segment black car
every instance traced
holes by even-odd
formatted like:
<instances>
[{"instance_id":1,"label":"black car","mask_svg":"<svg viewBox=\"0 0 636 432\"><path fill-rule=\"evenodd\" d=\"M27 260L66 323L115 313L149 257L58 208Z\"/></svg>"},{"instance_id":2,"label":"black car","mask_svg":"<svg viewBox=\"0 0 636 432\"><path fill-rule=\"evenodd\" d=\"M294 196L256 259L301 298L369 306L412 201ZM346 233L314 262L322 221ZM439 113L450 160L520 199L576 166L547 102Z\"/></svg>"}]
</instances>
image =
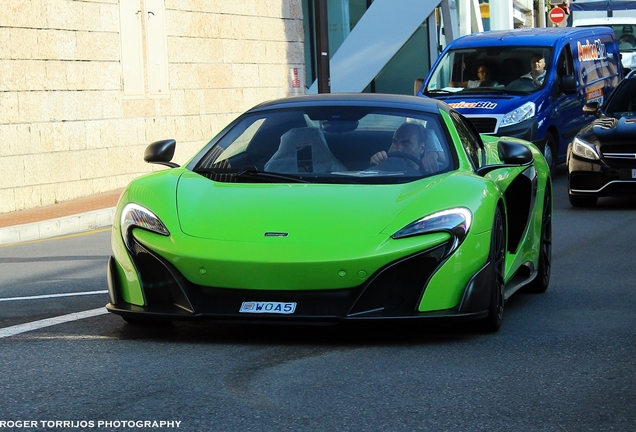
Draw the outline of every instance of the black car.
<instances>
[{"instance_id":1,"label":"black car","mask_svg":"<svg viewBox=\"0 0 636 432\"><path fill-rule=\"evenodd\" d=\"M584 114L595 114L598 118L586 127L582 128L568 148L567 159L568 194L571 205L575 207L590 207L595 205L599 197L636 195L636 76L633 71L623 79L610 95L605 105L600 110L598 102L587 103L583 110Z\"/></svg>"}]
</instances>

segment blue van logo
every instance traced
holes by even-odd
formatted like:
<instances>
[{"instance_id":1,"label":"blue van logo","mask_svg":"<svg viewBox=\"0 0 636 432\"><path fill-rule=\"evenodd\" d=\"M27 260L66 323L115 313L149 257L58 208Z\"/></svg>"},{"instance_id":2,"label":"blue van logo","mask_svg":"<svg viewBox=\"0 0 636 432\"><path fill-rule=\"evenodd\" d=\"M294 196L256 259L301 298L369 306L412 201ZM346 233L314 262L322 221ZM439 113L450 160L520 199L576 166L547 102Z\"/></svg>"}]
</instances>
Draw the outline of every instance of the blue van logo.
<instances>
[{"instance_id":1,"label":"blue van logo","mask_svg":"<svg viewBox=\"0 0 636 432\"><path fill-rule=\"evenodd\" d=\"M581 42L577 42L578 56L579 61L591 61L598 60L607 59L607 50L605 44L601 42L601 40L597 38L592 45L587 39L585 45L582 45Z\"/></svg>"},{"instance_id":2,"label":"blue van logo","mask_svg":"<svg viewBox=\"0 0 636 432\"><path fill-rule=\"evenodd\" d=\"M496 108L498 104L493 102L488 101L484 101L470 102L462 101L460 102L450 102L448 103L452 108L457 109L487 109L491 110Z\"/></svg>"}]
</instances>

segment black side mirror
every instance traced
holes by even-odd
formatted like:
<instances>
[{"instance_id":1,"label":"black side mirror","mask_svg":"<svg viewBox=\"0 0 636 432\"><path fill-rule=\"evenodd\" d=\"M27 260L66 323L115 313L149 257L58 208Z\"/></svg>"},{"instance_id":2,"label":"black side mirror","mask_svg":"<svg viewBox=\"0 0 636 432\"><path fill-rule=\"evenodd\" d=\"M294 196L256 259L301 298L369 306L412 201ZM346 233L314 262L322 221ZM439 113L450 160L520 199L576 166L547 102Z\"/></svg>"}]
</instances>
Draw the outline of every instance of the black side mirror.
<instances>
[{"instance_id":1,"label":"black side mirror","mask_svg":"<svg viewBox=\"0 0 636 432\"><path fill-rule=\"evenodd\" d=\"M146 162L164 165L173 168L180 167L177 163L170 162L174 154L176 146L176 141L173 139L168 139L166 140L157 141L147 146L144 155L144 159Z\"/></svg>"},{"instance_id":2,"label":"black side mirror","mask_svg":"<svg viewBox=\"0 0 636 432\"><path fill-rule=\"evenodd\" d=\"M534 159L531 150L523 144L516 142L502 140L498 142L498 154L503 164L488 165L478 168L476 172L479 175L483 176L492 171L500 168L509 167L515 167L529 165L533 162Z\"/></svg>"},{"instance_id":3,"label":"black side mirror","mask_svg":"<svg viewBox=\"0 0 636 432\"><path fill-rule=\"evenodd\" d=\"M499 157L503 162L504 164L519 165L524 165L533 161L532 151L526 146L518 142L506 141L503 140L498 142L498 149Z\"/></svg>"},{"instance_id":4,"label":"black side mirror","mask_svg":"<svg viewBox=\"0 0 636 432\"><path fill-rule=\"evenodd\" d=\"M596 101L592 102L589 102L584 105L582 109L584 114L589 115L593 115L598 116L599 114L599 103Z\"/></svg>"},{"instance_id":5,"label":"black side mirror","mask_svg":"<svg viewBox=\"0 0 636 432\"><path fill-rule=\"evenodd\" d=\"M561 87L564 93L569 95L570 94L575 94L577 90L577 86L576 79L574 75L566 75L562 77L561 82Z\"/></svg>"}]
</instances>

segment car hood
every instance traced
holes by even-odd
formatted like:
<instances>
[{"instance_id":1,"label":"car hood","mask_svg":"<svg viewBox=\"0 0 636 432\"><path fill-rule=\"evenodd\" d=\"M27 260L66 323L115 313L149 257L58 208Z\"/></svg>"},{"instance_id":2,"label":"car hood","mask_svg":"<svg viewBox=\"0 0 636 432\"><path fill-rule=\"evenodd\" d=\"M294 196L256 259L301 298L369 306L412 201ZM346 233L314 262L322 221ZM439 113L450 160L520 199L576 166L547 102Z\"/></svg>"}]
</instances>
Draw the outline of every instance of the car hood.
<instances>
[{"instance_id":1,"label":"car hood","mask_svg":"<svg viewBox=\"0 0 636 432\"><path fill-rule=\"evenodd\" d=\"M285 237L292 242L348 241L379 234L408 206L421 190L431 187L431 179L425 179L407 184L385 185L357 185L311 184L232 183L214 182L195 174L184 174L178 182L176 194L178 217L181 229L187 235L206 239L253 242L269 237ZM405 225L414 220L405 215Z\"/></svg>"},{"instance_id":2,"label":"car hood","mask_svg":"<svg viewBox=\"0 0 636 432\"><path fill-rule=\"evenodd\" d=\"M480 93L471 91L466 93L460 93L449 95L435 95L435 98L443 101L462 114L466 116L477 115L494 115L505 114L517 108L527 102L533 102L537 103L537 94L509 93L504 94L493 92Z\"/></svg>"},{"instance_id":3,"label":"car hood","mask_svg":"<svg viewBox=\"0 0 636 432\"><path fill-rule=\"evenodd\" d=\"M633 146L633 137L636 136L636 118L623 117L619 119L608 117L603 117L596 120L586 127L581 130L580 136L589 141L594 142L600 145L604 145Z\"/></svg>"}]
</instances>

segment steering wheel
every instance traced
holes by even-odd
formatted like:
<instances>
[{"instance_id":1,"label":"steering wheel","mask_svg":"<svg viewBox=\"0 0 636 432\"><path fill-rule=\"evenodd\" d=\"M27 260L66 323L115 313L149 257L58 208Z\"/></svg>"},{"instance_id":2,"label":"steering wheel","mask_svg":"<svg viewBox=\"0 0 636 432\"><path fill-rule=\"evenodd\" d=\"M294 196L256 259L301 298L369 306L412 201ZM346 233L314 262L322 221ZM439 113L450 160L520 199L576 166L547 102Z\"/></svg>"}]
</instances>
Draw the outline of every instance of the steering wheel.
<instances>
[{"instance_id":1,"label":"steering wheel","mask_svg":"<svg viewBox=\"0 0 636 432\"><path fill-rule=\"evenodd\" d=\"M387 158L394 157L406 159L408 159L412 161L417 164L418 168L421 173L425 173L425 170L423 165L420 159L408 153L400 151L395 151L397 152L391 152L387 153Z\"/></svg>"}]
</instances>

